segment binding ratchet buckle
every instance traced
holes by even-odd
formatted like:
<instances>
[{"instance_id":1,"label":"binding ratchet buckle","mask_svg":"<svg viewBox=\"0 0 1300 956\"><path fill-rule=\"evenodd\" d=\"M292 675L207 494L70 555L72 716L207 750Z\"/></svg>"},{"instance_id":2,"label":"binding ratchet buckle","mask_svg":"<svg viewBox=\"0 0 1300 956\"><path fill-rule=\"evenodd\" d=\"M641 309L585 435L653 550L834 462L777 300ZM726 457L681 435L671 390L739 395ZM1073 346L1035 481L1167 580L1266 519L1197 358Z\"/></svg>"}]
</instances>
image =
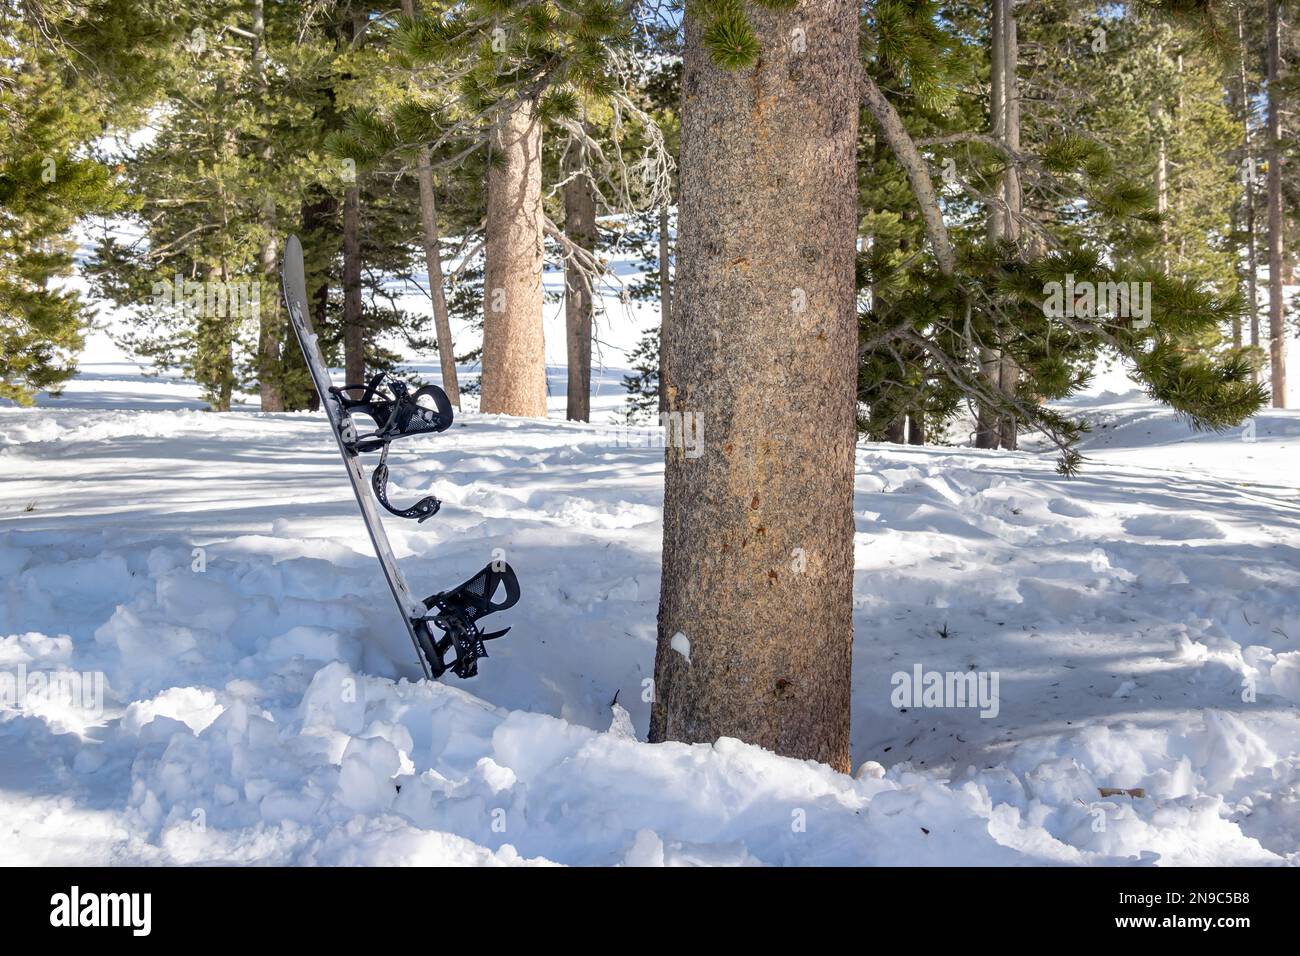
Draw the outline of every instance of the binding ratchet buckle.
<instances>
[{"instance_id":1,"label":"binding ratchet buckle","mask_svg":"<svg viewBox=\"0 0 1300 956\"><path fill-rule=\"evenodd\" d=\"M477 660L487 656L484 642L506 635L510 628L484 633L479 626L479 621L491 614L514 606L520 598L520 585L513 569L504 562L493 562L456 588L430 596L422 603L433 613L420 620L425 625L431 623L444 632L442 637L429 643L434 651L429 661L435 679L448 669L461 679L477 675ZM445 659L447 652L454 649L456 659L449 665ZM504 587L504 598L497 603L493 600L498 590Z\"/></svg>"},{"instance_id":2,"label":"binding ratchet buckle","mask_svg":"<svg viewBox=\"0 0 1300 956\"><path fill-rule=\"evenodd\" d=\"M402 518L416 518L420 523L437 513L442 503L434 496L427 496L408 508L399 509L389 502L386 488L389 472L386 460L391 441L414 435L438 433L447 429L453 423L453 408L445 392L437 385L424 385L412 393L406 383L379 372L366 385L354 384L331 387L329 391L339 404L343 414L345 442L354 455L380 450L380 459L371 476L371 483L380 504L390 513ZM359 412L374 420L375 429L359 435L355 427L349 427L354 412ZM345 393L357 390L363 391L359 399L352 399ZM421 403L421 399L431 400L433 407Z\"/></svg>"}]
</instances>

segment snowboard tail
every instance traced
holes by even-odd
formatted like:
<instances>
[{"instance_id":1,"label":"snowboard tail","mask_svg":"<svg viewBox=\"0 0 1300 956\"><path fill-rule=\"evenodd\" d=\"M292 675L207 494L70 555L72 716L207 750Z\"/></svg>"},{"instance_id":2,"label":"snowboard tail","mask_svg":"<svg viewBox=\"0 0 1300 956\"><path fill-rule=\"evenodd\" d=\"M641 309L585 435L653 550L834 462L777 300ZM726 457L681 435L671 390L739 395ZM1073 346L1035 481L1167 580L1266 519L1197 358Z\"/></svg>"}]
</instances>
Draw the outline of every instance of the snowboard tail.
<instances>
[{"instance_id":1,"label":"snowboard tail","mask_svg":"<svg viewBox=\"0 0 1300 956\"><path fill-rule=\"evenodd\" d=\"M283 291L292 329L301 348L342 457L355 498L386 581L400 611L426 677L434 680L449 670L463 679L477 674L477 660L487 656L484 642L503 636L510 629L484 633L477 624L487 615L513 607L521 595L517 576L506 562L494 561L463 584L420 601L414 599L392 551L375 502L393 515L423 522L438 512L442 503L432 494L403 509L388 502L388 444L405 437L442 432L453 423L452 405L441 388L429 384L413 391L403 382L381 372L363 384L333 385L308 313L302 246L296 236L287 238L282 269ZM367 483L360 455L378 451L381 456ZM362 432L353 418L357 413L370 419L374 428ZM493 599L504 588L504 596L499 602Z\"/></svg>"}]
</instances>

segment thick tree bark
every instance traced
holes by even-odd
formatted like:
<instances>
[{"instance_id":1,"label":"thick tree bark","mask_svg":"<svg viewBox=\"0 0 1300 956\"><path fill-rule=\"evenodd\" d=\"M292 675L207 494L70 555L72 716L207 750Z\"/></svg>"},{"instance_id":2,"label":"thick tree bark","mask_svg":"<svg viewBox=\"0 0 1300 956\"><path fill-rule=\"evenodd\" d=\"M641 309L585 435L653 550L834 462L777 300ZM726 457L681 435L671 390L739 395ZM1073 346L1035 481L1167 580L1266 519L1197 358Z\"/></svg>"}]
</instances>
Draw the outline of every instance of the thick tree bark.
<instances>
[{"instance_id":1,"label":"thick tree bark","mask_svg":"<svg viewBox=\"0 0 1300 956\"><path fill-rule=\"evenodd\" d=\"M852 613L856 326L853 276L856 226L857 6L847 0L807 0L785 13L752 3L744 5L763 51L755 67L731 71L712 63L692 5L687 7L682 110L681 177L675 315L667 336L670 439L666 455L663 568L650 739L698 742L733 736L786 755L819 760L848 771ZM789 41L796 24L807 32L806 53Z\"/></svg>"},{"instance_id":2,"label":"thick tree bark","mask_svg":"<svg viewBox=\"0 0 1300 956\"><path fill-rule=\"evenodd\" d=\"M667 372L665 364L666 351L663 344L667 328L672 318L672 297L669 208L666 203L659 209L658 236L659 285L659 297L661 312L660 343L659 342L658 398L660 414L667 411Z\"/></svg>"},{"instance_id":3,"label":"thick tree bark","mask_svg":"<svg viewBox=\"0 0 1300 956\"><path fill-rule=\"evenodd\" d=\"M890 421L886 427L885 432L885 441L892 443L901 444L905 443L906 437L906 426L907 420L905 414L900 413L897 417Z\"/></svg>"},{"instance_id":4,"label":"thick tree bark","mask_svg":"<svg viewBox=\"0 0 1300 956\"><path fill-rule=\"evenodd\" d=\"M1267 181L1268 225L1270 373L1270 386L1273 407L1286 408L1285 319L1283 244L1281 117L1279 80L1280 66L1280 21L1278 0L1268 0L1267 72L1268 112L1267 116L1269 157Z\"/></svg>"},{"instance_id":5,"label":"thick tree bark","mask_svg":"<svg viewBox=\"0 0 1300 956\"><path fill-rule=\"evenodd\" d=\"M421 146L417 158L417 174L424 250L442 378L442 387L453 406L460 407L459 387L450 322L443 286L440 238L437 220L436 201L430 149ZM409 17L416 17L416 0L402 0L403 13Z\"/></svg>"},{"instance_id":6,"label":"thick tree bark","mask_svg":"<svg viewBox=\"0 0 1300 956\"><path fill-rule=\"evenodd\" d=\"M568 374L566 412L568 420L590 422L591 362L594 299L590 276L569 257L565 262L566 295L565 300ZM565 212L565 234L574 245L592 251L596 244L596 213L594 188L589 176L580 170L580 164L571 163L566 171L568 178L562 189Z\"/></svg>"},{"instance_id":7,"label":"thick tree bark","mask_svg":"<svg viewBox=\"0 0 1300 956\"><path fill-rule=\"evenodd\" d=\"M365 367L364 352L365 336L362 318L362 292L360 236L360 192L358 186L352 185L345 189L343 211L343 306L345 381L349 384L365 383Z\"/></svg>"},{"instance_id":8,"label":"thick tree bark","mask_svg":"<svg viewBox=\"0 0 1300 956\"><path fill-rule=\"evenodd\" d=\"M481 408L482 412L546 418L546 369L542 318L543 216L541 196L541 122L536 101L525 98L503 112L492 134L492 160L488 174L488 189Z\"/></svg>"}]
</instances>

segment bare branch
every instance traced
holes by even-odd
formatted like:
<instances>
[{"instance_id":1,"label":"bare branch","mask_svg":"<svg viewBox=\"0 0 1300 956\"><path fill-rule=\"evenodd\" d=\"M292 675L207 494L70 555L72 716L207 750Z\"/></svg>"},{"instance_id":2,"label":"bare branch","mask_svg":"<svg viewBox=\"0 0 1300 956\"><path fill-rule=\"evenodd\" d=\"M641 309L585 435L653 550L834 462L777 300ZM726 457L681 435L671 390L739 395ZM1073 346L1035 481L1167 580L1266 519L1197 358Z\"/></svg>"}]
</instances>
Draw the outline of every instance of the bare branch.
<instances>
[{"instance_id":1,"label":"bare branch","mask_svg":"<svg viewBox=\"0 0 1300 956\"><path fill-rule=\"evenodd\" d=\"M927 165L897 113L868 73L863 68L860 72L863 101L876 120L887 143L907 175L914 195L920 208L928 237L941 273L946 276L953 276L956 265L955 249L948 233Z\"/></svg>"}]
</instances>

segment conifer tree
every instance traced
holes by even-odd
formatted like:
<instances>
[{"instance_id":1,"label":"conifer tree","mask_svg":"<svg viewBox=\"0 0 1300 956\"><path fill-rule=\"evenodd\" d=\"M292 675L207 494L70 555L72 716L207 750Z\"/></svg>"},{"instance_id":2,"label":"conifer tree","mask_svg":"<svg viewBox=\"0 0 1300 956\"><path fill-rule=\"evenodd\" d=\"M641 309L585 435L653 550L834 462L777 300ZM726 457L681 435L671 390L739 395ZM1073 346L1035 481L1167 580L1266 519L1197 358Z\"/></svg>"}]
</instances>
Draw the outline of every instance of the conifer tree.
<instances>
[{"instance_id":1,"label":"conifer tree","mask_svg":"<svg viewBox=\"0 0 1300 956\"><path fill-rule=\"evenodd\" d=\"M236 391L256 388L272 408L303 407L308 399L304 375L279 305L278 266L274 263L278 223L296 218L312 185L338 175L321 158L312 119L319 106L319 90L310 80L326 50L313 37L300 38L295 10L252 2L186 9L177 41L153 50L152 62L163 78L162 95L151 116L155 134L124 166L142 235L128 244L109 237L100 243L92 268L100 293L135 310L133 326L123 336L123 344L162 367L181 368L197 380L215 409L228 411ZM275 142L274 162L266 153Z\"/></svg>"},{"instance_id":2,"label":"conifer tree","mask_svg":"<svg viewBox=\"0 0 1300 956\"><path fill-rule=\"evenodd\" d=\"M115 7L98 3L72 9L59 4L5 4L0 10L0 123L6 134L0 158L0 398L28 405L39 390L57 391L76 371L75 363L89 316L78 294L60 286L72 267L72 227L80 217L123 209L127 202L114 170L88 152L92 139L98 135L113 93L122 93L122 85L95 82L99 62L88 59L78 63L70 41L79 40L105 12L120 13ZM103 36L95 50L102 59L118 54L117 36Z\"/></svg>"},{"instance_id":3,"label":"conifer tree","mask_svg":"<svg viewBox=\"0 0 1300 956\"><path fill-rule=\"evenodd\" d=\"M634 203L652 200L666 157L656 130L634 151L653 154L649 189L628 187L633 173L645 170L644 160L628 163L622 146L653 124L627 95L628 61L623 53L629 26L625 10L594 0L569 9L538 3L515 6L484 3L443 9L433 5L395 23L388 33L396 68L408 71L408 90L387 103L373 102L351 117L330 148L365 164L416 150L428 152L429 168L463 185L457 192L473 196L476 173L488 181L481 223L465 216L466 202L459 201L462 240L482 231L486 236L463 250L448 292L449 313L471 300L482 301L484 333L481 409L544 416L546 391L541 319L541 264L547 238L565 262L577 298L603 269L593 249L595 213L628 210ZM555 222L564 219L562 202L551 198L568 183L582 180L591 191L592 217L571 236ZM465 266L485 250L483 294L459 281L476 270ZM558 134L557 149L544 145L543 130ZM575 342L579 378L586 343ZM592 295L580 310L590 326Z\"/></svg>"},{"instance_id":4,"label":"conifer tree","mask_svg":"<svg viewBox=\"0 0 1300 956\"><path fill-rule=\"evenodd\" d=\"M1096 104L1083 86L1066 83L1040 60L1023 82L1047 84L1021 101L1051 104L1023 114L1020 147L970 127L929 137L912 134L868 73L864 82L867 106L907 178L925 230L927 253L901 272L876 258L865 263L865 282L899 290L889 309L868 311L862 332L867 366L880 368L888 359L907 369L906 347L924 354L955 389L1016 427L1041 429L1062 451L1061 468L1071 472L1080 461L1073 447L1084 424L1061 417L1044 403L1081 388L1102 349L1126 358L1151 392L1206 427L1227 427L1256 408L1262 394L1250 382L1249 357L1229 348L1215 353L1185 347L1189 341L1227 327L1240 307L1235 295L1208 287L1195 276L1171 276L1159 257L1160 219L1150 185L1134 181L1101 138L1089 134L1086 119ZM911 3L876 4L880 53L905 88L916 82L918 100L932 74L938 42L925 35L935 19ZM1088 283L1135 282L1152 293L1149 315L1136 316L1094 311L1082 317L1069 307L1054 315L1047 306L1046 289L1067 279ZM1015 245L972 235L1012 166L1023 184L1022 241L1045 250L1042 258L1027 262ZM1022 372L1013 391L993 387L979 371L980 348L1009 355ZM1086 45L1081 23L1070 23L1068 13L1048 5L1037 9L1043 19L1020 22L1022 36L1073 30ZM1040 56L1062 61L1059 44L1042 43ZM895 392L921 377L890 375L890 386ZM931 170L943 171L941 206Z\"/></svg>"}]
</instances>

